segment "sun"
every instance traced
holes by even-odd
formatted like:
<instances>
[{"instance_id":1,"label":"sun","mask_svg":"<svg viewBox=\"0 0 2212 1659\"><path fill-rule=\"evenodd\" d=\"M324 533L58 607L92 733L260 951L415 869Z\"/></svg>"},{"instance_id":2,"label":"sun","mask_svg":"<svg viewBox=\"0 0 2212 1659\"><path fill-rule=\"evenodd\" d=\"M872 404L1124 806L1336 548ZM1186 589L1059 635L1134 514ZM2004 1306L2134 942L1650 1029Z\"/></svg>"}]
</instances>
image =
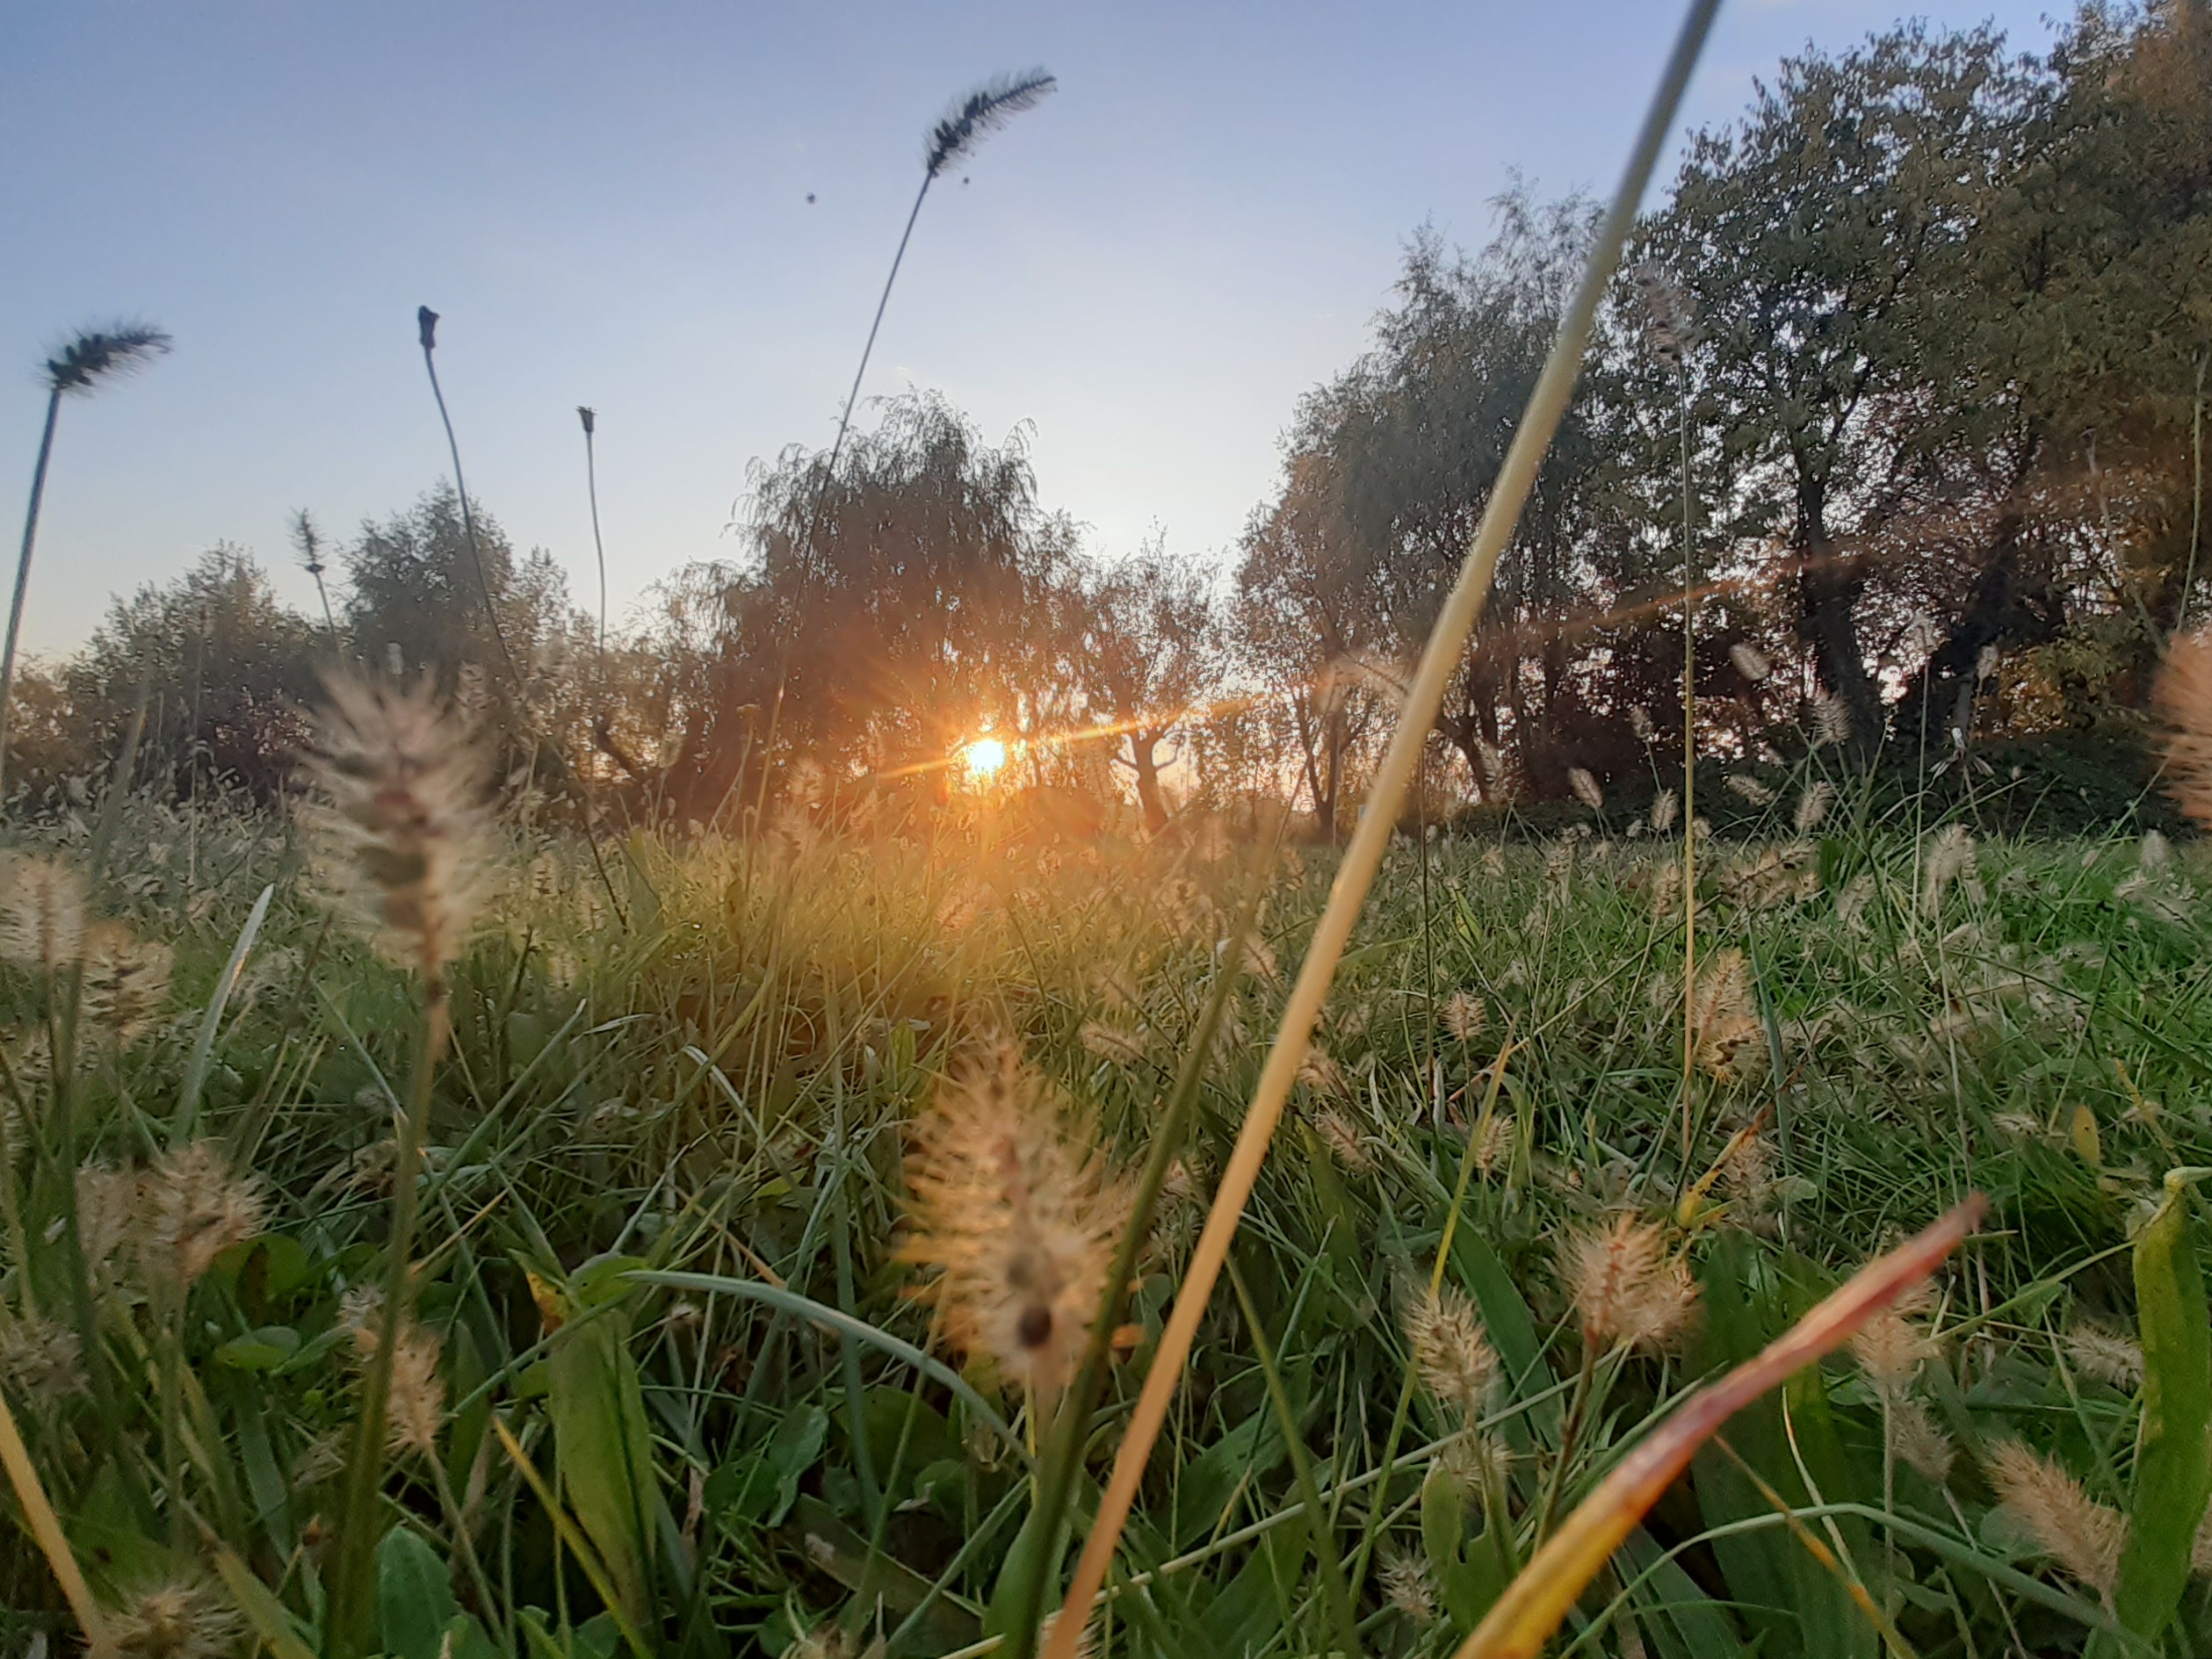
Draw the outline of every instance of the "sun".
<instances>
[{"instance_id":1,"label":"sun","mask_svg":"<svg viewBox=\"0 0 2212 1659\"><path fill-rule=\"evenodd\" d=\"M979 784L988 783L1001 771L1008 758L1008 747L1001 740L989 736L969 742L960 754L969 783Z\"/></svg>"}]
</instances>

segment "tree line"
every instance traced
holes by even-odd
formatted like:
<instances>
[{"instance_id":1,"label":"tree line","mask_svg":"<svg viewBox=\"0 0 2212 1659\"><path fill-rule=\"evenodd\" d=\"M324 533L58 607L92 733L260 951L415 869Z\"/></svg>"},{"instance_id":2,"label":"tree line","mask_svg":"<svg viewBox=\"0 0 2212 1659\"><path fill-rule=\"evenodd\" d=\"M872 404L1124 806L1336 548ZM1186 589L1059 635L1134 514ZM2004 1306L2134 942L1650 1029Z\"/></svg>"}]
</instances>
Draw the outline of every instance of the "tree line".
<instances>
[{"instance_id":1,"label":"tree line","mask_svg":"<svg viewBox=\"0 0 2212 1659\"><path fill-rule=\"evenodd\" d=\"M1734 121L1693 135L1666 199L1641 223L1563 425L1436 725L1434 773L1448 795L1494 802L1680 769L1684 677L1695 691L1700 751L1753 757L1827 743L1847 760L1961 750L1977 739L2136 723L2164 642L2201 614L2206 378L2212 350L2212 4L2161 0L2140 11L2085 6L2043 53L2017 53L1996 32L1900 26L1846 51L1788 59ZM247 552L219 547L181 578L119 602L84 650L18 688L15 788L59 799L145 710L144 752L170 789L280 791L322 667L340 659L437 679L498 730L532 780L689 822L782 794L945 790L960 746L986 732L1009 742L1022 781L1122 797L1155 830L1184 802L1290 800L1330 830L1344 821L1493 486L1584 252L1594 206L1516 187L1498 203L1493 236L1471 253L1418 230L1363 355L1299 402L1283 437L1281 478L1223 563L1172 557L1161 543L1106 559L1040 498L1021 430L995 444L934 394L893 398L834 455L794 447L750 469L743 557L683 568L604 646L546 553L519 554L479 507L473 549L451 486L338 545L339 591L317 617L289 611ZM302 552L321 581L323 542L302 515Z\"/></svg>"}]
</instances>

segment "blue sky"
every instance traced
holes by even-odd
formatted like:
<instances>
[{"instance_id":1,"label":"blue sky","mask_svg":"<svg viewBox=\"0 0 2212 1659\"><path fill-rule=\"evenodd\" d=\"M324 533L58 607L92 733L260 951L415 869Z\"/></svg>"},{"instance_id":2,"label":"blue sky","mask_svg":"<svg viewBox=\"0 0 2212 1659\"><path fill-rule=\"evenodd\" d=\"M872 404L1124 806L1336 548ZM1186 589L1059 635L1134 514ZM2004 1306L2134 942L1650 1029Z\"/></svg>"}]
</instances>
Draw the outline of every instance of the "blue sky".
<instances>
[{"instance_id":1,"label":"blue sky","mask_svg":"<svg viewBox=\"0 0 2212 1659\"><path fill-rule=\"evenodd\" d=\"M521 544L551 549L582 602L595 591L575 404L598 408L601 501L617 616L683 562L740 552L725 530L754 458L828 440L920 169L921 136L950 98L994 71L1044 64L1062 86L930 193L864 389L940 388L995 438L1027 421L1044 499L1075 515L1103 552L1128 552L1156 527L1176 553L1218 558L1275 479L1277 438L1298 393L1355 356L1414 227L1478 244L1491 199L1518 170L1545 191L1609 187L1679 14L1657 0L1368 0L1368 4L740 4L249 0L14 0L0 21L0 218L15 230L0 276L0 500L11 547L43 410L35 363L67 328L117 314L156 321L177 337L175 357L64 413L25 633L34 651L81 642L117 592L171 576L218 540L254 549L296 603L313 596L285 544L288 512L305 506L338 534L408 503L448 468L414 337L418 303L443 313L438 360L474 493ZM1900 16L1898 0L1733 0L1692 89L1688 125L1725 121L1786 52L1846 44ZM2021 47L2044 43L2046 0L1933 1L1915 12L1948 26L1993 19Z\"/></svg>"}]
</instances>

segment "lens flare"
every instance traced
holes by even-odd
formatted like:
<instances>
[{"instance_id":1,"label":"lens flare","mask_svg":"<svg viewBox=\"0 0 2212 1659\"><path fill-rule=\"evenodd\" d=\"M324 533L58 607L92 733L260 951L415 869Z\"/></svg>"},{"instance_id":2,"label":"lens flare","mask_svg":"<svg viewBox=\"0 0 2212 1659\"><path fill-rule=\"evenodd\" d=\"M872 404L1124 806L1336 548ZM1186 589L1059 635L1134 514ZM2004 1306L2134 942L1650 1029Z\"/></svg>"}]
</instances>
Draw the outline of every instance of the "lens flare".
<instances>
[{"instance_id":1,"label":"lens flare","mask_svg":"<svg viewBox=\"0 0 2212 1659\"><path fill-rule=\"evenodd\" d=\"M962 750L962 760L969 782L979 784L989 782L1001 771L1009 756L1006 745L995 738L985 737L972 741Z\"/></svg>"}]
</instances>

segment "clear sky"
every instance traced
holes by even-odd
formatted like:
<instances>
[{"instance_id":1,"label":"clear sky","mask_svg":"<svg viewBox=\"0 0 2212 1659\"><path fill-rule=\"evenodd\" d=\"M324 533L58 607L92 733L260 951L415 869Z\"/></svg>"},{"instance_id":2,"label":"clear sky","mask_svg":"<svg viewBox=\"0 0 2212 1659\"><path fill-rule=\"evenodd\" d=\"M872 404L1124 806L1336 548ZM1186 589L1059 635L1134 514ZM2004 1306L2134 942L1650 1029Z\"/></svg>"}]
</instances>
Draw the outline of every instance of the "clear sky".
<instances>
[{"instance_id":1,"label":"clear sky","mask_svg":"<svg viewBox=\"0 0 2212 1659\"><path fill-rule=\"evenodd\" d=\"M0 219L12 232L0 273L0 499L11 550L44 407L34 365L68 328L118 314L157 321L177 339L172 358L64 412L25 633L49 653L83 640L116 592L172 575L219 540L252 548L296 603L313 596L285 541L289 510L306 506L337 534L408 503L448 469L415 340L418 303L443 313L438 359L473 489L517 542L556 553L581 603L595 593L575 404L598 409L601 499L617 618L652 581L689 560L737 553L726 529L752 458L828 441L920 170L922 134L950 99L990 73L1043 64L1061 87L930 193L864 393L939 387L995 438L1027 421L1043 497L1083 521L1100 551L1129 552L1156 526L1178 554L1218 557L1275 480L1277 437L1298 394L1355 356L1416 226L1478 244L1491 200L1517 169L1545 192L1610 186L1679 17L1673 0L1363 0L1363 4L813 0L777 4L678 1L4 0L0 21ZM1731 0L1692 90L1688 125L1724 121L1786 52L1847 44L1897 18L1902 0ZM1948 26L1992 19L2020 46L2042 46L2053 0L1926 0L1916 11Z\"/></svg>"}]
</instances>

